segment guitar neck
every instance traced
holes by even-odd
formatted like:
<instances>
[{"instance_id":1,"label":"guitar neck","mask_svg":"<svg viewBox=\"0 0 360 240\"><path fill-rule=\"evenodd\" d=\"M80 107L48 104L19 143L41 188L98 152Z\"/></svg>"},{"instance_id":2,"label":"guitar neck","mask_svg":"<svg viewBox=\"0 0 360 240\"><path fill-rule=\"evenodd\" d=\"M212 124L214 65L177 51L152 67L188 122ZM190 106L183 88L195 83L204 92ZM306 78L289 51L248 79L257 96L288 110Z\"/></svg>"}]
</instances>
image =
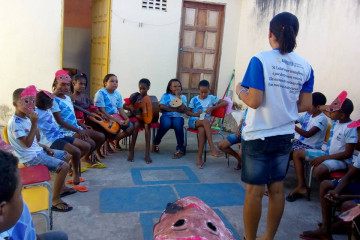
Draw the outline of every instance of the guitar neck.
<instances>
[{"instance_id":1,"label":"guitar neck","mask_svg":"<svg viewBox=\"0 0 360 240\"><path fill-rule=\"evenodd\" d=\"M90 112L86 110L85 109L80 107L81 106L73 105L75 109L76 109L83 112L84 113L95 118L97 118L97 116L96 116Z\"/></svg>"}]
</instances>

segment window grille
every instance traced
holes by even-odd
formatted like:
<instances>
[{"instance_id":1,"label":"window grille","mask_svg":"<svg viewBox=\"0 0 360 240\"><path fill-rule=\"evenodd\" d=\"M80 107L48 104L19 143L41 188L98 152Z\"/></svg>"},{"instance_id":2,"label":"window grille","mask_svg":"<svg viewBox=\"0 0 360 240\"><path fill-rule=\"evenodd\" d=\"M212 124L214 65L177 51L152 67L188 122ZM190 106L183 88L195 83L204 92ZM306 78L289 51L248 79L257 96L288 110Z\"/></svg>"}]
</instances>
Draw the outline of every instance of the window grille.
<instances>
[{"instance_id":1,"label":"window grille","mask_svg":"<svg viewBox=\"0 0 360 240\"><path fill-rule=\"evenodd\" d=\"M167 12L167 4L168 0L142 0L142 9L155 10L164 11L162 12Z\"/></svg>"}]
</instances>

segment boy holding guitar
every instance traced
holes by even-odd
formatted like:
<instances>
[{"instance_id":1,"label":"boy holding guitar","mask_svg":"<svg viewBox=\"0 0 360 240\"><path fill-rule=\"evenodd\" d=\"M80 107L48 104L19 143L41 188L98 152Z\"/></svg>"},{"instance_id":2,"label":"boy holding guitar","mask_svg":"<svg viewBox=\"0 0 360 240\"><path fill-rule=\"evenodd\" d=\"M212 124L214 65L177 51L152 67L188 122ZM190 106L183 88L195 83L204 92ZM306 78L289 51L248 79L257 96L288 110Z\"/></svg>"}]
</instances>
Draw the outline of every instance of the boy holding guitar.
<instances>
[{"instance_id":1,"label":"boy holding guitar","mask_svg":"<svg viewBox=\"0 0 360 240\"><path fill-rule=\"evenodd\" d=\"M152 163L152 159L150 157L150 147L151 131L150 127L152 122L157 122L159 110L158 112L158 103L156 97L152 97L148 96L147 93L150 87L150 81L144 78L139 81L139 92L133 93L130 97L130 101L131 103L127 106L125 106L125 109L128 110L137 118L135 122L139 122L142 124L136 124L135 132L133 136L137 135L132 141L133 146L130 146L130 149L134 149L139 128L143 126L145 130L145 144L146 142L145 159L146 163L148 164ZM130 151L128 160L131 161L130 157L134 158ZM156 99L153 101L156 104L153 106L151 97L152 98ZM153 118L155 114L157 117Z\"/></svg>"}]
</instances>

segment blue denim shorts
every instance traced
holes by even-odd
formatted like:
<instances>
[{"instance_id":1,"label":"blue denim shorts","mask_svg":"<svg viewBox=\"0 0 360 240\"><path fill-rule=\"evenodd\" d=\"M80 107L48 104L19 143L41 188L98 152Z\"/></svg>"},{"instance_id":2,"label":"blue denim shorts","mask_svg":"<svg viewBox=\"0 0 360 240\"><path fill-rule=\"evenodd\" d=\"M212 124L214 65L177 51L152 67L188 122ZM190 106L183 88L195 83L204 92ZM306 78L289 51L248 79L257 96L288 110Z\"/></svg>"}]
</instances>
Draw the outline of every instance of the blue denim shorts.
<instances>
[{"instance_id":1,"label":"blue denim shorts","mask_svg":"<svg viewBox=\"0 0 360 240\"><path fill-rule=\"evenodd\" d=\"M75 139L73 137L65 136L66 137L60 138L56 140L51 144L50 148L54 149L63 150L66 144L68 143L73 144L73 143Z\"/></svg>"},{"instance_id":2,"label":"blue denim shorts","mask_svg":"<svg viewBox=\"0 0 360 240\"><path fill-rule=\"evenodd\" d=\"M24 166L43 165L47 166L49 170L49 171L53 171L57 173L60 172L61 168L66 164L65 160L67 157L67 152L61 150L57 150L53 149L54 153L54 158L53 156L49 156L44 150L39 153L35 158L25 163L24 162Z\"/></svg>"},{"instance_id":3,"label":"blue denim shorts","mask_svg":"<svg viewBox=\"0 0 360 240\"><path fill-rule=\"evenodd\" d=\"M190 117L188 123L189 128L193 129L197 129L196 125L196 121L200 118L198 117Z\"/></svg>"},{"instance_id":4,"label":"blue denim shorts","mask_svg":"<svg viewBox=\"0 0 360 240\"><path fill-rule=\"evenodd\" d=\"M292 145L294 134L289 134L287 135L282 135L270 137L267 137L263 140L259 139L247 141L243 140L241 145L242 151L242 166L241 179L246 183L254 185L263 185L285 180L286 170Z\"/></svg>"},{"instance_id":5,"label":"blue denim shorts","mask_svg":"<svg viewBox=\"0 0 360 240\"><path fill-rule=\"evenodd\" d=\"M241 142L241 138L242 137L238 138L235 133L228 135L226 138L229 142L232 146L233 145Z\"/></svg>"}]
</instances>

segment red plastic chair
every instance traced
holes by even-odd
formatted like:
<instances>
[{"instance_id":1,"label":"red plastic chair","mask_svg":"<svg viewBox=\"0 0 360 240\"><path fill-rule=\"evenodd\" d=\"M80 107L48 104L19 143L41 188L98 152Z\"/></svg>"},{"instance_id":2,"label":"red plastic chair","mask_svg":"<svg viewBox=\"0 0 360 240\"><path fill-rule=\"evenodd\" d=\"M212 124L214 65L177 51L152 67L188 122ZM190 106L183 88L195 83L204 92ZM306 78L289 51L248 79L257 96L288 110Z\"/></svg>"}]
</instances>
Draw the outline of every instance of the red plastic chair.
<instances>
[{"instance_id":1,"label":"red plastic chair","mask_svg":"<svg viewBox=\"0 0 360 240\"><path fill-rule=\"evenodd\" d=\"M36 165L32 166L20 168L19 169L22 185L27 185L39 183L43 182L48 181L51 179L50 176L49 171L47 167L43 165Z\"/></svg>"},{"instance_id":2,"label":"red plastic chair","mask_svg":"<svg viewBox=\"0 0 360 240\"><path fill-rule=\"evenodd\" d=\"M223 124L226 113L226 106L224 107L218 108L211 112L211 116L212 118L210 121L212 125L211 130L211 134L220 134L224 140L224 135L222 134ZM184 142L185 148L185 152L186 154L187 140L187 131L198 134L197 135L197 142L198 140L198 136L199 132L197 129L193 129L188 127L184 127L185 139L185 144ZM216 118L220 119L220 123L219 127L215 128L214 129L213 123L214 123ZM206 153L207 139L205 139L204 152L204 162L206 162Z\"/></svg>"}]
</instances>

